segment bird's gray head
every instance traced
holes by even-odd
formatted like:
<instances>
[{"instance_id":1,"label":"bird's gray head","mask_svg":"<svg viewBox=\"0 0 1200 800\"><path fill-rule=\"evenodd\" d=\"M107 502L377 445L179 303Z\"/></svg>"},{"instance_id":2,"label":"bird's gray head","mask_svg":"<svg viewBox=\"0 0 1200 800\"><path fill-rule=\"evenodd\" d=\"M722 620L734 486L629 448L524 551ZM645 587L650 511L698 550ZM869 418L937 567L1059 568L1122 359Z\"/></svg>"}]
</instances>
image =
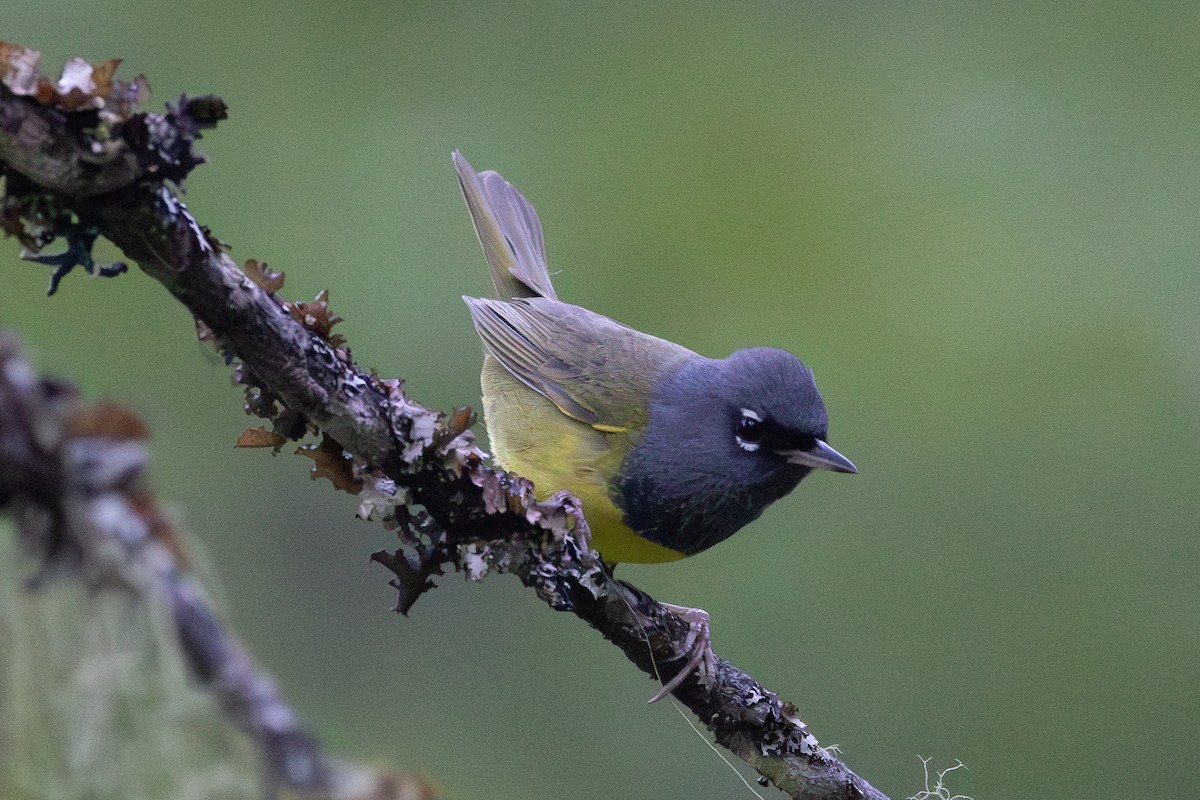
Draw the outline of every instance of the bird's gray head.
<instances>
[{"instance_id":1,"label":"bird's gray head","mask_svg":"<svg viewBox=\"0 0 1200 800\"><path fill-rule=\"evenodd\" d=\"M648 538L686 553L698 552L724 539L758 516L771 503L788 493L814 468L855 473L854 465L827 444L828 417L810 369L791 353L773 348L743 349L722 360L694 357L661 382L650 404L650 417L642 440L625 457L614 495L630 526Z\"/></svg>"}]
</instances>

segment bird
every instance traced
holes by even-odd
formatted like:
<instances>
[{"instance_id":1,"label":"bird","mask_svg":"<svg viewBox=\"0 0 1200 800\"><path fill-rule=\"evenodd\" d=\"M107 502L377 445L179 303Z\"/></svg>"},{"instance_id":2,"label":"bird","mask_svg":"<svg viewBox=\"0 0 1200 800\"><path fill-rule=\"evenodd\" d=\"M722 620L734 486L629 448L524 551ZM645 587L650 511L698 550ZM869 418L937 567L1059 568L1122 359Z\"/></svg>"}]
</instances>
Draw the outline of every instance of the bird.
<instances>
[{"instance_id":1,"label":"bird","mask_svg":"<svg viewBox=\"0 0 1200 800\"><path fill-rule=\"evenodd\" d=\"M662 563L694 555L721 542L758 517L815 469L855 474L857 467L828 443L828 417L811 370L791 352L768 347L743 348L722 359L707 358L681 345L636 330L599 313L559 300L551 282L541 224L534 207L496 171L476 172L457 149L451 156L474 228L488 264L496 297L463 297L485 352L481 376L484 420L496 464L531 480L540 498L566 488L581 501L593 545L610 569L621 563ZM707 639L707 623L686 612L704 612L672 606Z\"/></svg>"}]
</instances>

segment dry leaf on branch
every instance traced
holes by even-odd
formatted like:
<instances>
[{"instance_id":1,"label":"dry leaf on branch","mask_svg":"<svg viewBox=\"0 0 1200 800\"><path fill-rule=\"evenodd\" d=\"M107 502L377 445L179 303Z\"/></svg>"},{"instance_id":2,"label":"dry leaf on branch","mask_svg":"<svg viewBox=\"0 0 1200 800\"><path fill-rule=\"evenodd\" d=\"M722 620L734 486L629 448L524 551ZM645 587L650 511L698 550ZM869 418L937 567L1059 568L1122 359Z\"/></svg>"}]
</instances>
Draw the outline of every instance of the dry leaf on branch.
<instances>
[{"instance_id":1,"label":"dry leaf on branch","mask_svg":"<svg viewBox=\"0 0 1200 800\"><path fill-rule=\"evenodd\" d=\"M361 480L354 476L352 459L347 455L341 445L326 434L322 434L322 442L318 445L313 444L300 446L295 452L312 459L314 463L310 473L311 479L328 478L335 488L351 494L358 494L361 489Z\"/></svg>"},{"instance_id":2,"label":"dry leaf on branch","mask_svg":"<svg viewBox=\"0 0 1200 800\"><path fill-rule=\"evenodd\" d=\"M326 288L319 292L314 300L310 302L286 302L285 306L292 316L309 330L315 332L327 341L334 347L338 347L346 341L344 336L332 333L333 326L343 321L341 317L331 312L329 308L329 293Z\"/></svg>"},{"instance_id":3,"label":"dry leaf on branch","mask_svg":"<svg viewBox=\"0 0 1200 800\"><path fill-rule=\"evenodd\" d=\"M269 294L275 294L283 288L286 273L270 271L267 262L254 259L247 259L243 266L243 271L254 283Z\"/></svg>"},{"instance_id":4,"label":"dry leaf on branch","mask_svg":"<svg viewBox=\"0 0 1200 800\"><path fill-rule=\"evenodd\" d=\"M288 441L286 436L274 431L267 431L264 426L260 426L256 429L247 429L240 434L235 444L236 447L253 448L273 447L277 449Z\"/></svg>"}]
</instances>

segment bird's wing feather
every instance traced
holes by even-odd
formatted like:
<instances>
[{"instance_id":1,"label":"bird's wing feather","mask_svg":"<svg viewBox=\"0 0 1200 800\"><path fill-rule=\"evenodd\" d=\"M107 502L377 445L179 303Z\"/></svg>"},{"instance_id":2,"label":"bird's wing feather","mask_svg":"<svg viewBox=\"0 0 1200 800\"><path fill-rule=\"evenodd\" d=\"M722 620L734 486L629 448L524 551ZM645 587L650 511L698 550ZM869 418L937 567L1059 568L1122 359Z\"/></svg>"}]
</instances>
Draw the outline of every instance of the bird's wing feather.
<instances>
[{"instance_id":1,"label":"bird's wing feather","mask_svg":"<svg viewBox=\"0 0 1200 800\"><path fill-rule=\"evenodd\" d=\"M564 414L601 430L618 431L645 426L648 406L659 378L695 354L683 347L639 332L594 312L554 300L534 298L505 301L465 297L477 331L489 353L519 381L551 400Z\"/></svg>"},{"instance_id":2,"label":"bird's wing feather","mask_svg":"<svg viewBox=\"0 0 1200 800\"><path fill-rule=\"evenodd\" d=\"M521 297L542 297L557 299L551 283L544 250L544 239L540 222L532 205L509 183L495 171L476 173L459 151L454 151L452 158L476 233L488 262L496 290L502 299Z\"/></svg>"}]
</instances>

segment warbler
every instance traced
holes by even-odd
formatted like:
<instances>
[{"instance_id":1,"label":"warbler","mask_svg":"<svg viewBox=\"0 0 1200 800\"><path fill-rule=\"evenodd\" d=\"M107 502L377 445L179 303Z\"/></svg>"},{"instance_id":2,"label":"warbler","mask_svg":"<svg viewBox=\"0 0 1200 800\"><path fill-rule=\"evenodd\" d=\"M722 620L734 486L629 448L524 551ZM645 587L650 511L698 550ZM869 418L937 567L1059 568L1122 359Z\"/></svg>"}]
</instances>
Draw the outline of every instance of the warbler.
<instances>
[{"instance_id":1,"label":"warbler","mask_svg":"<svg viewBox=\"0 0 1200 800\"><path fill-rule=\"evenodd\" d=\"M677 344L635 330L598 313L559 300L550 281L540 221L532 205L496 171L476 172L457 150L452 158L475 230L489 265L497 299L464 297L486 352L481 377L485 423L497 464L532 480L540 497L566 488L581 500L594 545L607 564L667 562L698 553L726 539L791 490L815 468L854 474L856 466L827 443L827 413L810 369L791 353L766 346L740 350L723 359L707 358Z\"/></svg>"}]
</instances>

